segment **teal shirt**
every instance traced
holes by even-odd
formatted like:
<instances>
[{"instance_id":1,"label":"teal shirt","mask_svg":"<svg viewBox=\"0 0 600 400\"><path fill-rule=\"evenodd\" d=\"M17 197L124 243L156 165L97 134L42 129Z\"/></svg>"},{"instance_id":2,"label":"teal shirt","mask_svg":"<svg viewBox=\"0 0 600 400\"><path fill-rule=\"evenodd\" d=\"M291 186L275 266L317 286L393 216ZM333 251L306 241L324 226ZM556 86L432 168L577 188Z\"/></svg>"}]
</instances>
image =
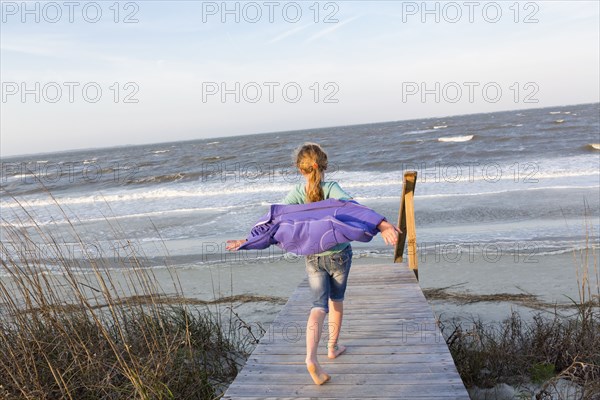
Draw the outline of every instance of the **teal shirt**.
<instances>
[{"instance_id":1,"label":"teal shirt","mask_svg":"<svg viewBox=\"0 0 600 400\"><path fill-rule=\"evenodd\" d=\"M324 193L324 199L333 198L341 200L350 200L352 197L340 187L338 183L334 181L320 182ZM296 185L288 194L283 201L283 204L305 204L306 191L305 182ZM323 256L333 254L339 252L348 246L350 242L338 244L324 252L316 254L318 256Z\"/></svg>"}]
</instances>

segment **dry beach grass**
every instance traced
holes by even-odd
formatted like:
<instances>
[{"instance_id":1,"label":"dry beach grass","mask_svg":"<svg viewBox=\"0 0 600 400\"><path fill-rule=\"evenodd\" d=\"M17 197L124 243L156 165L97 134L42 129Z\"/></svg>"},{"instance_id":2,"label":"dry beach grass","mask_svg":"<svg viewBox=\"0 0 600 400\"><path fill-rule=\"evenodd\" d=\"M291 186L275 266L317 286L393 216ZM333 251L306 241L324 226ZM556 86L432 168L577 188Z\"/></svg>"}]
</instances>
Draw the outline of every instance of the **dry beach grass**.
<instances>
[{"instance_id":1,"label":"dry beach grass","mask_svg":"<svg viewBox=\"0 0 600 400\"><path fill-rule=\"evenodd\" d=\"M455 320L443 322L441 328L463 381L467 387L491 388L503 383L516 387L522 398L549 399L572 399L595 400L600 399L600 273L598 265L597 243L593 242L593 230L586 217L586 242L581 251L573 251L574 271L579 289L577 299L571 299L569 304L552 304L541 301L532 294L514 294L476 295L465 293L450 293L447 288L429 290L424 293L431 300L443 299L464 304L483 301L507 301L533 309L538 310L531 320L525 321L518 312L514 312L501 322L484 324L480 319L467 323ZM569 395L555 390L560 380L570 381L577 388Z\"/></svg>"},{"instance_id":2,"label":"dry beach grass","mask_svg":"<svg viewBox=\"0 0 600 400\"><path fill-rule=\"evenodd\" d=\"M218 398L229 383L233 380L261 331L244 323L232 311L226 316L207 307L211 303L184 298L176 275L172 274L171 294L167 296L149 268L145 268L143 255L127 252L127 256L110 260L85 253L77 257L65 251L64 242L79 241L81 250L87 248L73 223L69 238L57 236L51 225L42 227L34 223L26 226L5 225L1 246L2 262L0 269L5 275L0 282L0 399L7 399L169 399L203 399ZM40 244L44 244L44 259L35 256L25 244ZM112 271L116 268L127 270L126 280L115 280ZM46 273L45 264L49 255L57 271ZM258 300L250 297L219 300L231 303ZM119 237L119 227L114 225L113 240ZM82 258L87 273L81 273ZM129 246L124 239L120 245Z\"/></svg>"}]
</instances>

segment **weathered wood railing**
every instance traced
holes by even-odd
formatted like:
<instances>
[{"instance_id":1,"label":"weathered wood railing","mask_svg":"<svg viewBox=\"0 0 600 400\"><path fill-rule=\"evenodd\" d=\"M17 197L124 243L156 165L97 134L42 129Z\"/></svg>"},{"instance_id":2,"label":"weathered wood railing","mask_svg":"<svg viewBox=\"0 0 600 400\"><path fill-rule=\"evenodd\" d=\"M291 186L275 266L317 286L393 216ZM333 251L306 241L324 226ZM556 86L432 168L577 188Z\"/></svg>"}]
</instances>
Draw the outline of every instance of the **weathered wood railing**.
<instances>
[{"instance_id":1,"label":"weathered wood railing","mask_svg":"<svg viewBox=\"0 0 600 400\"><path fill-rule=\"evenodd\" d=\"M403 255L406 242L408 238L408 247L407 251L408 257L408 267L414 272L418 281L418 263L416 237L416 229L413 198L416 184L417 175L417 171L408 171L404 173L402 192L398 220L398 227L401 231L395 250L394 257L394 263L400 263L404 262Z\"/></svg>"}]
</instances>

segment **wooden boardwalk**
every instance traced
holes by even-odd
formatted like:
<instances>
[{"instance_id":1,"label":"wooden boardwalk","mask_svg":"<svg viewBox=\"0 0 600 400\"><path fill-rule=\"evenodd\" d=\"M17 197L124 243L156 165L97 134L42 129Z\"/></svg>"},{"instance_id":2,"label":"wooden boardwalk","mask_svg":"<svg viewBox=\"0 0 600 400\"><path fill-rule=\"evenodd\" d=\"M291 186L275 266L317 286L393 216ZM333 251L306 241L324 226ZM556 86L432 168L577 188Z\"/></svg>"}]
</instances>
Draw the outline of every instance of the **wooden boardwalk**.
<instances>
[{"instance_id":1,"label":"wooden boardwalk","mask_svg":"<svg viewBox=\"0 0 600 400\"><path fill-rule=\"evenodd\" d=\"M224 395L224 399L318 398L323 399L470 399L459 376L445 342L437 326L433 313L424 296L412 271L404 264L386 264L382 265L352 265L346 296L344 319L339 343L347 346L346 353L334 360L329 360L326 355L327 319L319 351L319 360L325 371L333 377L323 386L314 385L304 365L306 323L310 307L309 290L306 278L298 287L262 339L235 380Z\"/></svg>"}]
</instances>

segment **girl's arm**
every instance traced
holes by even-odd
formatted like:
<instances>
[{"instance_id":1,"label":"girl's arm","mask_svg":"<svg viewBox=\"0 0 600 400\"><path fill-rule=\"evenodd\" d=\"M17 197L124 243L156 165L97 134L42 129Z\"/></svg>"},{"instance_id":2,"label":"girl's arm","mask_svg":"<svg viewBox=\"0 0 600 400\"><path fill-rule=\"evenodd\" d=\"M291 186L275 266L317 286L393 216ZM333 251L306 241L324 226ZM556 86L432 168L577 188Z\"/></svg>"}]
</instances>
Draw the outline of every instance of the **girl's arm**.
<instances>
[{"instance_id":1,"label":"girl's arm","mask_svg":"<svg viewBox=\"0 0 600 400\"><path fill-rule=\"evenodd\" d=\"M239 249L239 247L247 241L247 239L243 239L239 240L227 240L226 245L226 249L231 251L235 251Z\"/></svg>"},{"instance_id":2,"label":"girl's arm","mask_svg":"<svg viewBox=\"0 0 600 400\"><path fill-rule=\"evenodd\" d=\"M395 226L384 220L376 226L379 231L380 231L385 243L389 245L396 245L398 238L398 234L401 233L401 230Z\"/></svg>"}]
</instances>

